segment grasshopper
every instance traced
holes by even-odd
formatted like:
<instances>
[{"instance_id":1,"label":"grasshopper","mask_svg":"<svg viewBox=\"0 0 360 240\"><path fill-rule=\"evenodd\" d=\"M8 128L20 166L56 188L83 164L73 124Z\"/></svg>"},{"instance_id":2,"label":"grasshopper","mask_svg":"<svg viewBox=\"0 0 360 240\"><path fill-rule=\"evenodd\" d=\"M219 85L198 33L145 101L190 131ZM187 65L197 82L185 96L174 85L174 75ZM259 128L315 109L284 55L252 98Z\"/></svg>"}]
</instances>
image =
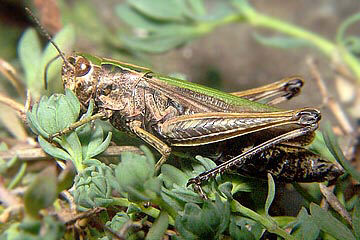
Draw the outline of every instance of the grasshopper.
<instances>
[{"instance_id":1,"label":"grasshopper","mask_svg":"<svg viewBox=\"0 0 360 240\"><path fill-rule=\"evenodd\" d=\"M166 161L173 149L194 151L204 156L202 149L211 149L222 156L222 163L215 168L205 172L189 180L188 185L192 184L201 191L201 184L208 179L235 167L240 174L264 177L269 172L277 179L289 182L293 181L304 182L334 180L344 172L341 168L304 148L312 142L321 116L320 112L313 108L304 108L292 110L282 110L273 105L289 99L298 94L303 84L302 78L296 76L287 78L262 87L240 92L228 93L186 81L162 75L146 68L106 58L102 58L85 53L77 53L66 57L52 40L49 34L45 33L58 52L63 61L62 76L64 88L69 88L75 93L83 107L87 107L92 99L94 103L94 115L75 123L62 131L50 137L53 138L71 131L75 128L95 119L109 120L114 127L140 138L156 149L162 156L156 165L157 169Z\"/></svg>"}]
</instances>

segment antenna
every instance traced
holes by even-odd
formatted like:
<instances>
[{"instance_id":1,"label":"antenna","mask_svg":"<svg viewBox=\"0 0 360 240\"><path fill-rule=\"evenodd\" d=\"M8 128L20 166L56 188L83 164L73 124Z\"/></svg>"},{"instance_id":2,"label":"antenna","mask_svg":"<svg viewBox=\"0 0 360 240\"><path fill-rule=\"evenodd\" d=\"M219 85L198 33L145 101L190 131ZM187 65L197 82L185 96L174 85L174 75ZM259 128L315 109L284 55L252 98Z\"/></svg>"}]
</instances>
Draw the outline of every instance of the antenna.
<instances>
[{"instance_id":1,"label":"antenna","mask_svg":"<svg viewBox=\"0 0 360 240\"><path fill-rule=\"evenodd\" d=\"M53 58L46 64L44 74L44 86L46 91L47 89L47 88L48 83L47 85L48 80L47 82L48 76L48 71L49 67L51 64L52 63L60 57L62 55L57 55Z\"/></svg>"},{"instance_id":2,"label":"antenna","mask_svg":"<svg viewBox=\"0 0 360 240\"><path fill-rule=\"evenodd\" d=\"M51 44L55 47L58 52L60 57L62 58L64 62L70 69L74 69L74 65L73 67L66 58L64 54L53 40L49 33L46 30L41 24L40 22L35 16L30 9L26 7L25 9L26 11L31 17L39 28L41 34L47 38Z\"/></svg>"}]
</instances>

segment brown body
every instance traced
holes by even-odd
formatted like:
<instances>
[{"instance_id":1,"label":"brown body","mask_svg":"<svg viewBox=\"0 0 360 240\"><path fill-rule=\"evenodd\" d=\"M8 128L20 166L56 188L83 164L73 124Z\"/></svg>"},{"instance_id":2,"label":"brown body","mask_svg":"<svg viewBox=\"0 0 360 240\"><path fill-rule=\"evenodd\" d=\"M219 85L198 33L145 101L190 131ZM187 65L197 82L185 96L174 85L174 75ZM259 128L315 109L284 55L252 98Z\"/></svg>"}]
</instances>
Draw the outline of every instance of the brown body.
<instances>
[{"instance_id":1,"label":"brown body","mask_svg":"<svg viewBox=\"0 0 360 240\"><path fill-rule=\"evenodd\" d=\"M83 55L68 58L71 67L64 63L63 72L64 86L74 91L83 105L87 106L90 100L94 100L97 112L104 118L109 119L112 125L116 128L136 135L149 143L162 153L164 161L168 156L172 148L191 151L198 150L197 154L205 155L202 149L211 148L210 153L221 156L221 160L225 161L229 160L231 164L221 165L205 177L199 178L192 182L197 184L220 172L236 166L239 172L249 175L263 177L269 172L279 179L286 181L298 181L302 182L332 180L343 172L339 167L302 148L312 142L317 124L320 119L320 112L312 108L286 111L267 105L249 101L258 99L276 103L282 98L286 99L296 94L299 88L294 88L284 93L285 89L277 89L276 83L267 88L260 88L243 92L228 94L212 89L197 85L193 89L189 83L175 79L165 78L146 69L128 65L114 64L109 60L96 58L91 61ZM268 101L272 96L276 96L275 100ZM279 96L277 90L283 95Z\"/></svg>"}]
</instances>

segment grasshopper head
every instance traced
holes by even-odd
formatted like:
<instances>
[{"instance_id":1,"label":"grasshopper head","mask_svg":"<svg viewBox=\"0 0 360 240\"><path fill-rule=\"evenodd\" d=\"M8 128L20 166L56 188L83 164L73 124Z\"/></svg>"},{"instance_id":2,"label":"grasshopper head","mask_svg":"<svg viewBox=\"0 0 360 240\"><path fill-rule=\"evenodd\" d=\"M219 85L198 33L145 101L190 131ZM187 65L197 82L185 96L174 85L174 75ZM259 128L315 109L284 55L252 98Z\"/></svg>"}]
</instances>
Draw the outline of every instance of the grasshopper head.
<instances>
[{"instance_id":1,"label":"grasshopper head","mask_svg":"<svg viewBox=\"0 0 360 240\"><path fill-rule=\"evenodd\" d=\"M68 88L73 91L83 105L87 105L89 101L93 98L93 94L95 93L97 83L98 75L94 65L85 57L78 55L75 55L68 57L66 62L64 62L62 69L62 77L64 88Z\"/></svg>"},{"instance_id":2,"label":"grasshopper head","mask_svg":"<svg viewBox=\"0 0 360 240\"><path fill-rule=\"evenodd\" d=\"M312 159L310 160L311 168L312 166L311 171L308 172L309 178L313 178L313 181L331 181L335 180L344 173L344 170L339 164L330 162L327 160L316 158L318 159Z\"/></svg>"}]
</instances>

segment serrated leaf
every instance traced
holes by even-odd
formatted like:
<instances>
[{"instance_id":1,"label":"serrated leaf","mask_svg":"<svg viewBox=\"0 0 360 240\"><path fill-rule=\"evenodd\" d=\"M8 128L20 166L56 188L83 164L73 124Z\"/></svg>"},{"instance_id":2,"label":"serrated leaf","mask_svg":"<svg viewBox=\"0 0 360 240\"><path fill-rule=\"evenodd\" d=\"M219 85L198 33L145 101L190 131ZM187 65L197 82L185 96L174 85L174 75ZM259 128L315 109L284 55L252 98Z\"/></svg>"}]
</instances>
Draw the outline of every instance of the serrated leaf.
<instances>
[{"instance_id":1,"label":"serrated leaf","mask_svg":"<svg viewBox=\"0 0 360 240\"><path fill-rule=\"evenodd\" d=\"M336 239L347 240L355 240L355 238L351 231L342 223L334 217L327 211L323 209L319 206L311 202L310 206L310 210L311 216L314 221L321 230L336 238Z\"/></svg>"},{"instance_id":2,"label":"serrated leaf","mask_svg":"<svg viewBox=\"0 0 360 240\"><path fill-rule=\"evenodd\" d=\"M310 43L310 42L303 39L288 37L266 37L257 33L254 33L253 36L257 42L261 43L263 45L271 47L287 49L290 48L295 48L312 45Z\"/></svg>"},{"instance_id":3,"label":"serrated leaf","mask_svg":"<svg viewBox=\"0 0 360 240\"><path fill-rule=\"evenodd\" d=\"M300 211L297 217L297 221L294 229L295 233L291 234L300 239L304 239L313 240L317 239L318 236L320 232L320 230L311 217L307 212L307 210L303 207Z\"/></svg>"},{"instance_id":4,"label":"serrated leaf","mask_svg":"<svg viewBox=\"0 0 360 240\"><path fill-rule=\"evenodd\" d=\"M156 219L154 223L149 230L149 231L145 239L148 240L155 240L162 239L169 224L169 219L168 215L165 211L161 211L161 212L157 219Z\"/></svg>"},{"instance_id":5,"label":"serrated leaf","mask_svg":"<svg viewBox=\"0 0 360 240\"><path fill-rule=\"evenodd\" d=\"M49 207L53 203L57 196L57 187L56 170L55 166L50 166L45 169L37 175L37 176L25 192L24 199L25 208L27 213L34 217L38 216L40 210Z\"/></svg>"},{"instance_id":6,"label":"serrated leaf","mask_svg":"<svg viewBox=\"0 0 360 240\"><path fill-rule=\"evenodd\" d=\"M180 170L173 166L168 164L164 164L161 168L161 173L169 180L173 183L175 183L180 186L186 186L188 180L188 176L185 174Z\"/></svg>"},{"instance_id":7,"label":"serrated leaf","mask_svg":"<svg viewBox=\"0 0 360 240\"><path fill-rule=\"evenodd\" d=\"M137 10L143 14L149 17L157 20L166 21L179 21L183 20L183 12L187 9L183 9L184 5L178 0L154 0L150 1L146 0L132 0L127 2L129 4Z\"/></svg>"},{"instance_id":8,"label":"serrated leaf","mask_svg":"<svg viewBox=\"0 0 360 240\"><path fill-rule=\"evenodd\" d=\"M42 149L48 154L56 158L58 158L64 160L71 160L71 156L66 152L65 151L54 146L45 140L42 136L38 136L38 141Z\"/></svg>"},{"instance_id":9,"label":"serrated leaf","mask_svg":"<svg viewBox=\"0 0 360 240\"><path fill-rule=\"evenodd\" d=\"M268 211L274 199L275 195L275 183L271 174L269 172L268 174L268 193L265 204L265 211L266 215L269 215Z\"/></svg>"}]
</instances>

